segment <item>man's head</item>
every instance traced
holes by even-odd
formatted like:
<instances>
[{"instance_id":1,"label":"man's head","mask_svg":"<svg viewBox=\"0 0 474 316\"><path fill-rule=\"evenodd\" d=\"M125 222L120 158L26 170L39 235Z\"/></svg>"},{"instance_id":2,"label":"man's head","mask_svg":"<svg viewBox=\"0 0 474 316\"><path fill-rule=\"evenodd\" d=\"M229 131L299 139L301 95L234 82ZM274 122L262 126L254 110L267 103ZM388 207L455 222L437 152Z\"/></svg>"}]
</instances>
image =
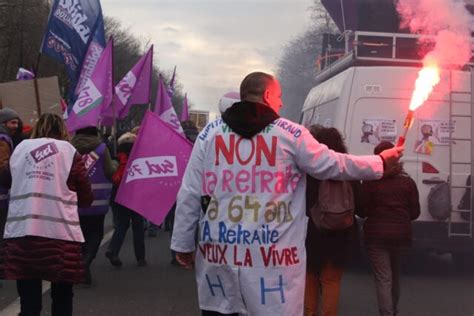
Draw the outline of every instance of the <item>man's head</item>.
<instances>
[{"instance_id":1,"label":"man's head","mask_svg":"<svg viewBox=\"0 0 474 316\"><path fill-rule=\"evenodd\" d=\"M265 104L271 108L278 114L281 107L282 107L281 94L281 90L279 82L272 76L268 74L261 72L254 72L246 76L243 80L240 87L240 95L242 101L247 101Z\"/></svg>"},{"instance_id":2,"label":"man's head","mask_svg":"<svg viewBox=\"0 0 474 316\"><path fill-rule=\"evenodd\" d=\"M5 108L0 110L0 124L3 124L7 129L10 135L15 135L17 132L19 127L20 121L20 119L17 113L17 112L12 109L8 108Z\"/></svg>"}]
</instances>

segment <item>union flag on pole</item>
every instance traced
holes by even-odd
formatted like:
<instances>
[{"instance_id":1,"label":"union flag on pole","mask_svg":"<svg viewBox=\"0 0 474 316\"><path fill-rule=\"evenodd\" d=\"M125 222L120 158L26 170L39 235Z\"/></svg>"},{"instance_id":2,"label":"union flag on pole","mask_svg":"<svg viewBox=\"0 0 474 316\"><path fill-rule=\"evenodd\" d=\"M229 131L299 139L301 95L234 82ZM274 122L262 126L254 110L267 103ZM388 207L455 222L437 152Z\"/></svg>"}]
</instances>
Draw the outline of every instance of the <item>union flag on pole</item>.
<instances>
[{"instance_id":1,"label":"union flag on pole","mask_svg":"<svg viewBox=\"0 0 474 316\"><path fill-rule=\"evenodd\" d=\"M189 112L188 106L189 108L187 97L187 92L184 97L182 108L182 110L180 120L182 122L186 121L190 119Z\"/></svg>"},{"instance_id":2,"label":"union flag on pole","mask_svg":"<svg viewBox=\"0 0 474 316\"><path fill-rule=\"evenodd\" d=\"M184 136L185 135L183 130L179 119L173 107L171 99L168 93L163 80L163 79L160 73L158 84L157 94L155 103L155 107L154 112L159 115L162 120L170 125L173 129L179 133Z\"/></svg>"},{"instance_id":3,"label":"union flag on pole","mask_svg":"<svg viewBox=\"0 0 474 316\"><path fill-rule=\"evenodd\" d=\"M93 126L97 126L100 119L100 113L102 109L110 105L112 100L112 76L113 42L111 39L107 44L106 48L103 50L91 76L87 80L80 91L78 97L75 102L69 115L67 122L68 131L72 132L85 127Z\"/></svg>"},{"instance_id":4,"label":"union flag on pole","mask_svg":"<svg viewBox=\"0 0 474 316\"><path fill-rule=\"evenodd\" d=\"M110 122L110 119L114 117L122 119L126 117L132 105L137 104L148 104L150 101L151 75L152 71L153 44L148 51L122 79L115 87L115 96L111 105L102 111L103 122Z\"/></svg>"},{"instance_id":5,"label":"union flag on pole","mask_svg":"<svg viewBox=\"0 0 474 316\"><path fill-rule=\"evenodd\" d=\"M193 145L162 120L154 113L148 111L145 116L137 138L135 142L128 161L125 172L117 193L116 202L133 210L158 225L162 223L169 210L176 201L177 194L192 150Z\"/></svg>"}]
</instances>

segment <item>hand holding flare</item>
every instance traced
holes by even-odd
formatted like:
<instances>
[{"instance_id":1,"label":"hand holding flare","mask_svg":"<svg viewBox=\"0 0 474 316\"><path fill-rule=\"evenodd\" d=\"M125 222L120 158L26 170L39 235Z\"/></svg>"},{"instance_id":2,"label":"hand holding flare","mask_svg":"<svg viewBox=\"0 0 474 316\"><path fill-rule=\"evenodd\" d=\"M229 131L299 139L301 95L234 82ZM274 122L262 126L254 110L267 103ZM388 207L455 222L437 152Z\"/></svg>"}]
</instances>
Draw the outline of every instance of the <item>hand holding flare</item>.
<instances>
[{"instance_id":1,"label":"hand holding flare","mask_svg":"<svg viewBox=\"0 0 474 316\"><path fill-rule=\"evenodd\" d=\"M403 125L404 131L403 135L399 136L397 144L397 147L401 146L405 146L404 145L409 128L412 126L414 119L414 111L410 110L409 110L405 119L405 121Z\"/></svg>"}]
</instances>

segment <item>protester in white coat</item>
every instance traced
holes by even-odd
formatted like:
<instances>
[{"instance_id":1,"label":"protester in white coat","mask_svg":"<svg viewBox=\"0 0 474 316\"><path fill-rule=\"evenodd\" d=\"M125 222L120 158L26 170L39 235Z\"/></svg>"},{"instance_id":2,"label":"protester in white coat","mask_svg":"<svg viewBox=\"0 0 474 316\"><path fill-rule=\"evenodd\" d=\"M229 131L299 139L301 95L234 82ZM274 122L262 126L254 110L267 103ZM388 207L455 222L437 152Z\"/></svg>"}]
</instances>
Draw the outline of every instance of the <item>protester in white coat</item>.
<instances>
[{"instance_id":1,"label":"protester in white coat","mask_svg":"<svg viewBox=\"0 0 474 316\"><path fill-rule=\"evenodd\" d=\"M277 114L281 106L281 90L278 81L270 75L258 72L249 74L243 81L240 88L242 102L235 103L223 114L222 118L209 123L198 136L178 196L175 222L171 248L176 251L178 263L191 269L196 248L195 236L198 229L198 245L196 253L196 274L200 307L205 315L236 314L257 315L303 315L303 307L306 259L305 240L307 221L305 205L306 173L318 179L362 180L379 179L401 155L402 148L397 148L372 156L355 156L337 153L318 143L304 127L282 118Z\"/></svg>"}]
</instances>

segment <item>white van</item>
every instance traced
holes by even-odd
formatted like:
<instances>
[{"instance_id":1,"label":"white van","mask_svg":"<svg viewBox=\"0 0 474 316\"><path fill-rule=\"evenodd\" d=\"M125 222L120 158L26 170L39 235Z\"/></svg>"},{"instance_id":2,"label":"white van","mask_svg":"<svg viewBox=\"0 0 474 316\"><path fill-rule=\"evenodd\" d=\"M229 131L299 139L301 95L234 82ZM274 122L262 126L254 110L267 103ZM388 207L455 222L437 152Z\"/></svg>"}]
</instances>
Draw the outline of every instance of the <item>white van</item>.
<instances>
[{"instance_id":1,"label":"white van","mask_svg":"<svg viewBox=\"0 0 474 316\"><path fill-rule=\"evenodd\" d=\"M414 246L429 250L452 253L454 260L460 262L472 257L474 253L472 203L463 209L459 209L460 200L470 186L466 186L466 181L473 169L473 140L472 116L474 105L471 95L474 83L470 71L443 71L441 81L427 100L415 113L414 123L408 133L405 145L405 152L402 159L405 169L416 182L420 195L421 215L413 225ZM396 143L399 135L403 133L403 125L419 69L418 67L372 65L374 66L354 66L327 78L310 91L303 106L301 122L306 127L316 124L339 129L343 135L350 154L372 154L376 144L383 140L388 140ZM428 196L432 187L447 181L451 195L451 209L447 211L447 218L437 220L428 209Z\"/></svg>"}]
</instances>

